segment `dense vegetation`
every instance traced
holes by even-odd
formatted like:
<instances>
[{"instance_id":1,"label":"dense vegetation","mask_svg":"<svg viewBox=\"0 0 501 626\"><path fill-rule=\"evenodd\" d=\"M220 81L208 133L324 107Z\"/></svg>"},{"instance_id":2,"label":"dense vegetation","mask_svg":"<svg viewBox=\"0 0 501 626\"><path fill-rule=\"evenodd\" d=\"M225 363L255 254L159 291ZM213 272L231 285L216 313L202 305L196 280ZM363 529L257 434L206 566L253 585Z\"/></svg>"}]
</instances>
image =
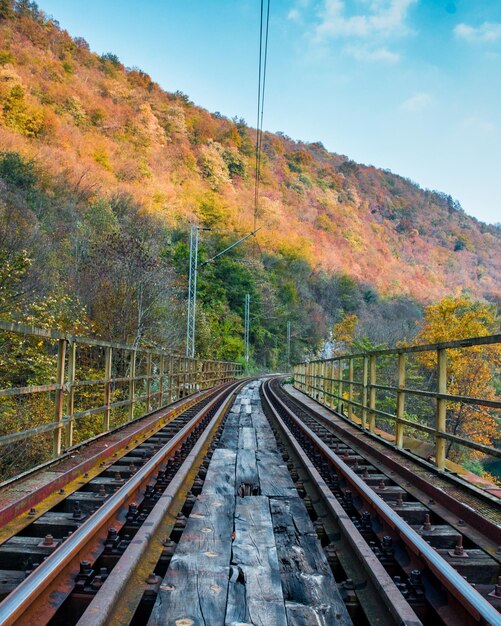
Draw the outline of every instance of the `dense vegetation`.
<instances>
[{"instance_id":1,"label":"dense vegetation","mask_svg":"<svg viewBox=\"0 0 501 626\"><path fill-rule=\"evenodd\" d=\"M113 54L95 55L82 37L73 39L29 0L0 0L0 316L138 344L156 343L183 350L188 253L188 231L190 221L212 228L201 237L201 258L208 258L253 227L253 168L255 132L241 119L231 120L196 107L184 93L166 93L142 70L125 68ZM406 179L326 151L321 143L305 144L279 134L265 133L258 239L249 241L200 272L197 350L200 354L220 358L242 358L244 294L251 293L251 343L254 362L275 369L284 363L287 319L292 321L292 359L318 349L335 322L356 313L358 334L378 343L391 343L416 334L424 303L467 288L473 295L493 299L499 296L500 230L467 216L448 195L423 190Z\"/></svg>"}]
</instances>

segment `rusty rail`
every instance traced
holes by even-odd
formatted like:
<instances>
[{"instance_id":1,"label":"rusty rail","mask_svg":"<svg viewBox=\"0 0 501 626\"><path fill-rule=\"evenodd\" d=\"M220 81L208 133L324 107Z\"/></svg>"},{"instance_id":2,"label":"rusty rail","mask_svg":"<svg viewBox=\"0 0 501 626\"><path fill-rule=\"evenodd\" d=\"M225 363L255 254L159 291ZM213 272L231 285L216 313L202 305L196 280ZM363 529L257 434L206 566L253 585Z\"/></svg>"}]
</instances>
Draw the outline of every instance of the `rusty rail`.
<instances>
[{"instance_id":1,"label":"rusty rail","mask_svg":"<svg viewBox=\"0 0 501 626\"><path fill-rule=\"evenodd\" d=\"M294 366L294 386L330 409L334 410L363 430L375 435L379 433L400 449L407 447L404 440L406 429L425 434L425 440L433 440L433 450L428 459L441 471L445 469L448 458L448 448L458 445L495 458L501 458L501 449L452 432L448 421L454 405L482 407L496 411L501 410L501 399L471 397L447 392L451 377L448 357L452 351L467 349L478 351L483 346L501 346L501 334L455 341L343 355L328 359L299 363ZM431 373L434 389L423 389L413 388L406 383L410 355L424 353L433 356L435 367ZM410 398L422 398L431 400L434 404L433 417L426 423L412 420L406 410ZM394 400L395 408L394 412L378 408L381 391L389 394ZM383 368L392 373L393 381L380 380L380 372ZM394 433L385 432L384 426L378 429L378 419L385 424L394 424ZM346 405L347 415L343 412Z\"/></svg>"},{"instance_id":2,"label":"rusty rail","mask_svg":"<svg viewBox=\"0 0 501 626\"><path fill-rule=\"evenodd\" d=\"M205 442L213 431L213 426L227 409L226 400L232 396L239 383L233 383L216 393L206 405L144 464L140 469L103 503L101 507L87 519L11 593L0 604L0 626L16 624L44 623L53 616L62 600L70 593L82 558L94 560L101 551L109 525L121 528L125 518L124 512L129 504L141 497L155 473L181 446L210 412L216 410L209 424L200 436L200 441ZM57 601L52 597L55 592L57 596ZM197 460L192 456L190 462ZM151 530L149 526L148 538Z\"/></svg>"},{"instance_id":3,"label":"rusty rail","mask_svg":"<svg viewBox=\"0 0 501 626\"><path fill-rule=\"evenodd\" d=\"M31 465L36 466L56 459L71 448L112 429L112 413L121 410L127 413L120 418L119 425L127 424L182 397L234 380L244 373L240 363L190 358L170 353L162 349L146 349L84 337L47 329L0 321L0 364L4 369L0 391L0 417L10 416L12 425L10 432L0 431L0 453L22 441L34 440L42 434L52 436L51 450ZM39 394L45 394L44 412L37 420L31 420L30 427L16 429L16 411L23 400L40 398ZM28 384L19 384L19 377L10 379L5 369L13 345L21 355L14 365L23 362L23 350L32 352L26 356L26 370L30 372ZM75 437L75 429L83 419L100 414L103 420L93 422L91 435ZM40 372L30 370L33 354L43 355L45 380L38 380L41 376ZM83 400L78 401L78 393L87 393L88 406L81 407ZM88 354L93 351L96 365ZM0 481L4 478L0 469Z\"/></svg>"},{"instance_id":4,"label":"rusty rail","mask_svg":"<svg viewBox=\"0 0 501 626\"><path fill-rule=\"evenodd\" d=\"M378 517L397 534L409 550L409 554L421 559L451 597L455 599L476 624L501 624L501 619L498 611L444 559L368 485L311 429L282 401L273 386L277 379L264 383L263 390L266 398L288 439L293 441L293 437L279 415L287 415L293 423L332 465L338 473L342 475L353 491L358 494L367 506L377 513ZM294 444L299 447L295 439ZM456 623L453 618L451 623Z\"/></svg>"}]
</instances>

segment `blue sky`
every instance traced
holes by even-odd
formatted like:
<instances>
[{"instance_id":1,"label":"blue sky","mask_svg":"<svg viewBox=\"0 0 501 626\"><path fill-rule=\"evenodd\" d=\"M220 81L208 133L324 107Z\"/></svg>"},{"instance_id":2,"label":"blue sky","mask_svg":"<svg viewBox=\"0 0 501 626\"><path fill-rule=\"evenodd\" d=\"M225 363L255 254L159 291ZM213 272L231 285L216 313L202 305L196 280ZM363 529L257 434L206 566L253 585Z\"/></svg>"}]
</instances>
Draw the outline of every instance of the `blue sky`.
<instances>
[{"instance_id":1,"label":"blue sky","mask_svg":"<svg viewBox=\"0 0 501 626\"><path fill-rule=\"evenodd\" d=\"M271 0L270 44L264 127L304 141L321 141L329 150L345 154L356 161L390 169L427 187L444 191L460 201L466 212L488 222L501 222L501 0ZM256 115L259 0L39 0L40 7L58 20L74 36L83 36L97 53L115 52L126 66L139 66L168 91L183 90L197 104L231 117L238 115L254 126Z\"/></svg>"}]
</instances>

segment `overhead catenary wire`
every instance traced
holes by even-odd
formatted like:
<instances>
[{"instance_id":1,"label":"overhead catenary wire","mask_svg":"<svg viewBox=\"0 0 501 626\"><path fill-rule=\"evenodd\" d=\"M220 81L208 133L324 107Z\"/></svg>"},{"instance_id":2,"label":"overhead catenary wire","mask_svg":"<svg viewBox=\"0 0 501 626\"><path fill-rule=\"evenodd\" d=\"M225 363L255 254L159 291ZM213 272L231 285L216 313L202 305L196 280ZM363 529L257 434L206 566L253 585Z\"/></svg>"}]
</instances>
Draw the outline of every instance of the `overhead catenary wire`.
<instances>
[{"instance_id":1,"label":"overhead catenary wire","mask_svg":"<svg viewBox=\"0 0 501 626\"><path fill-rule=\"evenodd\" d=\"M259 205L259 189L261 174L261 165L263 125L266 80L268 49L269 29L270 7L270 0L267 0L266 17L264 10L265 0L261 0L260 17L259 49L258 80L257 116L256 135L255 166L254 214L254 230L257 230L257 221Z\"/></svg>"}]
</instances>

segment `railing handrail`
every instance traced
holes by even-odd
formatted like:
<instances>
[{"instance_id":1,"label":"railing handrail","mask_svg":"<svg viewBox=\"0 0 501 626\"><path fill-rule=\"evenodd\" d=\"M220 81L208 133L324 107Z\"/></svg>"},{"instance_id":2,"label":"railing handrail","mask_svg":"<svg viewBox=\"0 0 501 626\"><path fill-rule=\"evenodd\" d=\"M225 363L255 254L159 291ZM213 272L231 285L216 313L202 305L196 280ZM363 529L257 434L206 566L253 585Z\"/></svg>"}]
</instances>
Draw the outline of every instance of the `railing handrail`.
<instances>
[{"instance_id":1,"label":"railing handrail","mask_svg":"<svg viewBox=\"0 0 501 626\"><path fill-rule=\"evenodd\" d=\"M236 379L243 374L243 365L237 362L187 357L161 348L155 349L106 341L54 330L0 320L0 332L10 333L24 341L29 337L43 338L51 358L40 378L44 377L50 381L39 380L40 384L17 386L21 382L38 382L29 380L19 381L12 376L3 383L11 386L0 390L0 408L8 411L12 422L5 422L3 430L9 429L8 434L0 434L0 446L15 446L16 442L30 440L42 434L52 435L52 459L59 458L64 451L74 446L74 430L80 427L83 418L93 417L88 427L93 435L110 431L115 411L121 410L120 424L132 423L139 415L144 416L181 398ZM44 407L35 422L16 421L19 411L17 403L20 397L34 397L35 394L47 394ZM97 367L98 371L95 379L84 369L88 346L102 349L96 361L102 361ZM78 397L78 391L87 388L92 389L89 398ZM50 453L46 444L46 449L40 447L39 452L47 457ZM116 368L126 364L125 376ZM22 362L22 354L15 357Z\"/></svg>"},{"instance_id":2,"label":"railing handrail","mask_svg":"<svg viewBox=\"0 0 501 626\"><path fill-rule=\"evenodd\" d=\"M183 355L168 351L162 348L150 348L133 346L133 345L111 342L97 338L85 337L55 330L26 325L19 323L0 320L0 330L25 335L55 340L64 340L70 343L86 344L98 347L110 348L132 352L138 352L148 354L154 354L162 356L174 356L177 358L185 358L191 361L201 360L199 358L183 357ZM208 359L203 359L204 362L226 364L239 365L239 362Z\"/></svg>"},{"instance_id":3,"label":"railing handrail","mask_svg":"<svg viewBox=\"0 0 501 626\"><path fill-rule=\"evenodd\" d=\"M473 433L449 432L454 404L482 407L500 411L501 399L495 391L485 393L485 397L477 398L462 394L460 389L450 389L456 393L449 393L448 351L463 348L501 344L501 333L432 344L398 347L393 349L368 351L363 353L348 353L326 359L317 359L296 364L294 368L294 386L344 416L344 406L348 409L348 420L371 434L376 434L376 417L392 422L394 433L390 433L394 446L402 450L404 443L404 429L408 428L428 433L434 438L434 452L435 464L439 470L444 470L448 452L447 448L457 444L495 458L501 458L501 448L495 446L495 438L492 433L485 443ZM436 352L436 361L431 365L435 372L434 383L435 389L418 389L406 384L408 353ZM409 399L418 397L434 400L433 415L425 413L428 424L408 419L405 411ZM377 398L377 391L388 393L395 404L394 413L378 403L382 400L387 402L388 396ZM391 367L390 374L395 381L379 380L379 368ZM495 426L495 415L484 412L491 420L491 428ZM394 358L378 361L377 356L390 356ZM357 359L362 359L363 370L359 365ZM477 354L482 358L482 350ZM355 362L357 367L355 376Z\"/></svg>"},{"instance_id":4,"label":"railing handrail","mask_svg":"<svg viewBox=\"0 0 501 626\"><path fill-rule=\"evenodd\" d=\"M297 363L294 365L303 365L309 363L313 363L330 362L350 358L360 358L372 356L379 356L397 354L432 351L446 349L451 349L493 344L501 343L501 334L483 336L445 342L441 342L433 344L418 344L411 346L405 346L387 349L369 351L357 353L346 353L342 355L325 359L314 359Z\"/></svg>"}]
</instances>

